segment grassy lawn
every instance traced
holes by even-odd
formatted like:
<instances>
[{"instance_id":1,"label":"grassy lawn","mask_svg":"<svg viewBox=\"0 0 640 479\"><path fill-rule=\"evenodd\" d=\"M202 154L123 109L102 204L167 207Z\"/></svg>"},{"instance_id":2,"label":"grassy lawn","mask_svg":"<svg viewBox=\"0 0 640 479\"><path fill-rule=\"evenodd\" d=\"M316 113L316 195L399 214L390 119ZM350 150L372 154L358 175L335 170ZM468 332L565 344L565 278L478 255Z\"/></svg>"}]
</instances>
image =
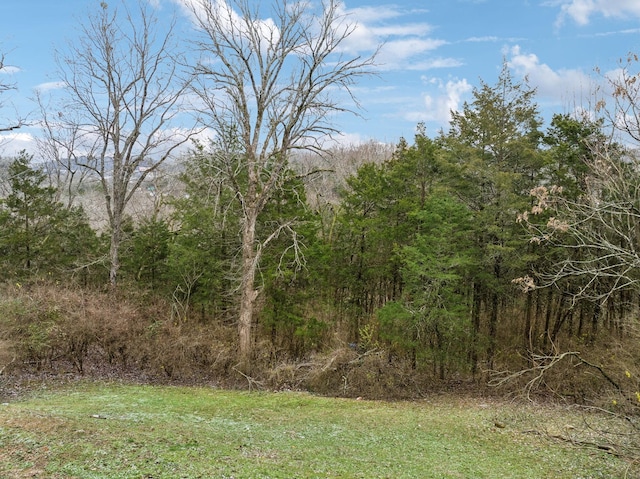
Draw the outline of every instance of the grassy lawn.
<instances>
[{"instance_id":1,"label":"grassy lawn","mask_svg":"<svg viewBox=\"0 0 640 479\"><path fill-rule=\"evenodd\" d=\"M324 398L300 393L233 392L202 388L135 386L107 384L78 384L73 387L40 392L25 400L0 405L0 477L5 478L276 478L570 478L577 479L634 477L625 462L595 448L575 447L565 440L550 439L550 435L568 437L579 429L580 417L565 409L503 404L468 398L439 397L426 401L393 403Z\"/></svg>"}]
</instances>

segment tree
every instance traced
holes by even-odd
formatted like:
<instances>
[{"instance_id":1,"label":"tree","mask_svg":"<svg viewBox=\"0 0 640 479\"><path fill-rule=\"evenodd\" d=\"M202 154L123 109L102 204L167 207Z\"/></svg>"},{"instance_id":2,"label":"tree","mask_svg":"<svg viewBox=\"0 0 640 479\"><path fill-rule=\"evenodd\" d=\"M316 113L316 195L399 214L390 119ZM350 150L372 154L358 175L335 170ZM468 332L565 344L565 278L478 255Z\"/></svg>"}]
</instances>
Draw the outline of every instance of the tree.
<instances>
[{"instance_id":1,"label":"tree","mask_svg":"<svg viewBox=\"0 0 640 479\"><path fill-rule=\"evenodd\" d=\"M80 38L71 43L65 52L58 54L58 62L65 95L58 120L60 125L83 142L75 143L75 155L81 159L81 165L97 175L104 193L105 205L109 221L110 246L109 257L109 282L115 288L120 265L119 250L123 235L122 229L126 208L134 194L151 174L197 131L191 128L184 129L184 118L181 114L189 79L181 74L180 67L184 63L181 58L173 23L161 25L148 3L141 0L136 3L136 9L130 9L123 1L118 10L101 1L99 11L88 16L86 23L81 26Z\"/></svg>"},{"instance_id":2,"label":"tree","mask_svg":"<svg viewBox=\"0 0 640 479\"><path fill-rule=\"evenodd\" d=\"M544 157L540 155L538 147L541 139L540 122L537 106L533 100L536 92L525 83L513 83L506 61L497 82L493 87L484 83L473 92L474 102L464 104L463 111L453 113L450 132L445 139L449 149L450 161L455 173L452 178L452 186L463 201L473 213L478 254L473 283L474 298L473 323L475 337L480 331L480 310L484 302L488 313L488 334L487 361L490 369L493 365L501 303L511 278L520 275L527 259L526 237L515 226L514 220L527 200L528 192L534 185Z\"/></svg>"},{"instance_id":3,"label":"tree","mask_svg":"<svg viewBox=\"0 0 640 479\"><path fill-rule=\"evenodd\" d=\"M397 257L398 244L403 246L415 230L408 220L408 213L415 208L411 201L415 199L410 184L413 179L398 174L395 161L382 164L366 163L359 168L357 174L347 179L347 189L343 194L332 246L334 261L331 277L335 285L338 300L345 306L350 327L349 341L357 342L362 320L371 315L389 299L399 296L402 283L399 272L400 264Z\"/></svg>"},{"instance_id":4,"label":"tree","mask_svg":"<svg viewBox=\"0 0 640 479\"><path fill-rule=\"evenodd\" d=\"M335 286L338 300L349 309L347 313L351 326L349 341L358 341L361 320L372 316L376 309L384 306L387 301L398 299L402 293L403 283L401 252L404 247L411 244L420 227L420 222L415 213L422 208L431 189L439 180L437 173L440 146L425 135L424 125L419 125L413 146L401 139L391 159L382 163L368 162L363 164L354 175L346 179L332 241L334 263L331 272L331 278Z\"/></svg>"},{"instance_id":5,"label":"tree","mask_svg":"<svg viewBox=\"0 0 640 479\"><path fill-rule=\"evenodd\" d=\"M577 117L566 115L554 115L544 137L546 163L538 176L537 182L544 188L532 188L531 193L530 218L537 223L545 224L558 215L543 204L548 198L544 199L542 204L538 204L536 196L550 193L555 194L561 191L564 199L571 202L579 201L589 187L590 180L589 165L593 162L592 145L604 145L608 142L602 131L602 120L592 121L587 116ZM579 336L583 330L585 313L594 307L588 302L580 302L579 309L576 301L567 301L583 286L581 278L567 278L557 283L557 288L548 288L545 292L544 318L535 318L532 310L535 298L544 293L539 289L527 295L524 335L525 345L532 355L540 345L544 353L548 352L548 348L553 345L564 323L571 324L575 313L579 311L579 320L576 332ZM530 254L529 276L537 282L545 282L544 276L568 257L575 261L585 260L585 251L581 248L569 248L558 245L554 245L552 241L539 242L535 239L528 247ZM529 217L527 213L519 217L526 224ZM539 328L536 319L543 319L543 330ZM538 306L537 313L543 313Z\"/></svg>"},{"instance_id":6,"label":"tree","mask_svg":"<svg viewBox=\"0 0 640 479\"><path fill-rule=\"evenodd\" d=\"M403 281L404 285L402 298L397 302L389 303L377 313L381 321L381 336L406 349L410 350L415 364L417 357L429 352L433 354L434 369L438 369L440 379L444 379L446 364L456 361L463 362L469 346L469 303L465 296L465 280L473 252L471 236L472 229L470 211L445 190L431 192L423 201L420 209L414 212L420 223L419 232L411 244L403 247L401 253Z\"/></svg>"},{"instance_id":7,"label":"tree","mask_svg":"<svg viewBox=\"0 0 640 479\"><path fill-rule=\"evenodd\" d=\"M70 121L71 112L67 109L64 114L46 103L41 92L36 91L36 99L39 105L43 135L35 139L40 155L45 161L50 181L55 187L60 199L64 198L68 208L73 205L84 182L91 177L91 169L82 167L88 157L94 157L93 152L86 150L87 146L85 138L86 134L82 122L78 119Z\"/></svg>"},{"instance_id":8,"label":"tree","mask_svg":"<svg viewBox=\"0 0 640 479\"><path fill-rule=\"evenodd\" d=\"M320 12L315 12L309 2L274 2L270 21L261 19L259 5L247 0L236 0L231 3L191 0L188 5L201 36L197 44L203 56L197 70L199 85L197 91L205 107L201 111L207 118L207 123L228 148L220 173L231 186L242 213L240 307L238 321L239 351L242 361L248 364L252 349L252 325L255 303L259 293L256 287L256 274L264 247L284 232L289 232L294 239L293 219L275 224L272 230L258 238L257 229L261 214L286 179L290 154L295 149L322 150L322 141L338 131L329 121L337 113L356 111L351 102L351 88L359 77L371 73L372 57L348 56L340 49L354 30L341 13L341 3L336 0L324 1Z\"/></svg>"},{"instance_id":9,"label":"tree","mask_svg":"<svg viewBox=\"0 0 640 479\"><path fill-rule=\"evenodd\" d=\"M553 248L556 260L539 270L537 275L518 278L517 282L526 292L545 288L559 291L571 298L570 308L577 303L592 303L594 310L590 343L579 342L580 352L556 344L552 351L535 357L529 368L513 373L505 372L496 384L526 377L526 391L545 386L548 374L566 365L566 377L575 377L579 366L585 370L590 384L599 376L601 385L596 391L600 399L606 396L604 386L611 388L606 400L612 405L610 413L629 426L629 438L638 434L637 423L628 419L637 416L639 400L637 375L638 353L637 294L640 288L640 159L637 152L640 139L640 76L637 72L638 55L630 54L615 75L606 79L608 94L600 97L588 114L596 117L594 122L587 116L564 123L560 143L574 143L568 151L579 152L579 174L552 178L532 189L533 206L519 216L519 221L527 226L533 244L543 248ZM605 318L614 335L605 335L605 348L589 347L596 338L598 323L605 324ZM626 449L629 458L638 458L638 448L633 446ZM615 349L616 342L622 339L624 347ZM573 176L575 181L562 182Z\"/></svg>"},{"instance_id":10,"label":"tree","mask_svg":"<svg viewBox=\"0 0 640 479\"><path fill-rule=\"evenodd\" d=\"M640 264L640 173L640 161L632 151L621 157L619 150L606 148L597 152L594 158L588 162L589 171L584 192L578 199L565 194L560 186L539 186L531 191L535 203L532 209L519 218L528 225L532 241L537 244L551 245L562 250L565 254L546 270L539 273L537 283L532 279L524 279L520 281L525 290L551 286L559 286L569 280L579 287L572 291L562 288L573 295L574 301L583 298L603 302L616 292L629 289L638 290L640 283L638 268ZM538 223L536 215L548 211L546 222Z\"/></svg>"},{"instance_id":11,"label":"tree","mask_svg":"<svg viewBox=\"0 0 640 479\"><path fill-rule=\"evenodd\" d=\"M82 210L78 208L69 209L55 200L56 192L54 188L43 185L47 177L44 172L30 166L32 157L23 152L9 166L9 176L10 192L6 198L0 200L0 249L2 260L3 275L21 280L37 274L52 275L60 270L67 270L83 266L83 262L95 244L95 234L90 228Z\"/></svg>"},{"instance_id":12,"label":"tree","mask_svg":"<svg viewBox=\"0 0 640 479\"><path fill-rule=\"evenodd\" d=\"M168 251L171 237L170 225L156 214L143 220L133 232L127 244L128 248L122 262L123 269L128 269L137 281L154 290L159 288L166 276Z\"/></svg>"},{"instance_id":13,"label":"tree","mask_svg":"<svg viewBox=\"0 0 640 479\"><path fill-rule=\"evenodd\" d=\"M0 121L0 133L12 131L21 128L24 124L24 119L16 118L15 117L10 119ZM12 90L15 90L16 88L15 84L3 81L0 81L0 96ZM5 73L7 68L6 61L6 55L0 52L0 74ZM6 105L0 100L0 109Z\"/></svg>"},{"instance_id":14,"label":"tree","mask_svg":"<svg viewBox=\"0 0 640 479\"><path fill-rule=\"evenodd\" d=\"M578 147L582 164L579 179L579 194L570 186L567 190L562 178L553 178L558 181L532 189L531 194L535 201L534 206L518 218L528 227L533 243L555 246L565 252L554 265L539 273L539 278L522 278L518 281L526 291L547 286L558 286L570 280L580 287L570 292L575 300L586 298L602 304L615 293L624 290L639 290L640 280L637 271L640 264L640 232L638 228L640 217L640 161L637 148L640 138L640 74L635 73L638 56L630 55L616 77L608 78L611 97L596 102L595 111L600 117L596 122L584 120L579 123ZM538 217L544 212L543 221ZM610 136L604 134L608 129Z\"/></svg>"},{"instance_id":15,"label":"tree","mask_svg":"<svg viewBox=\"0 0 640 479\"><path fill-rule=\"evenodd\" d=\"M187 320L194 305L202 312L207 312L218 320L228 321L233 319L233 274L237 269L237 254L239 250L238 219L241 215L236 204L232 201L233 193L219 175L220 165L217 155L211 154L200 144L186 158L180 179L184 187L185 194L172 201L173 212L172 219L177 228L175 237L169 246L168 265L173 281L174 313L182 320Z\"/></svg>"}]
</instances>

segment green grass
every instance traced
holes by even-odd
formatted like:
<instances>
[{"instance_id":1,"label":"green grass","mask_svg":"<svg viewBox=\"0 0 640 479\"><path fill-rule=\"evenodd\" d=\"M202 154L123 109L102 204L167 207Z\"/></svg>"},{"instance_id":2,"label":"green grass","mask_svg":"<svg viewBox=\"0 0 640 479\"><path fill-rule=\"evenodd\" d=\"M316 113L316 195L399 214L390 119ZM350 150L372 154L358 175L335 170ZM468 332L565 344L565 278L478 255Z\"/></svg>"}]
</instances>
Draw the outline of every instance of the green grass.
<instances>
[{"instance_id":1,"label":"green grass","mask_svg":"<svg viewBox=\"0 0 640 479\"><path fill-rule=\"evenodd\" d=\"M79 384L67 389L41 392L30 398L0 406L0 477L77 478L468 478L624 478L628 467L622 460L598 450L575 447L563 441L553 441L540 432L561 431L567 424L580 418L558 408L500 404L470 398L438 397L432 400L394 403L323 398L300 393L264 393L234 392L200 388L136 386L106 384Z\"/></svg>"}]
</instances>

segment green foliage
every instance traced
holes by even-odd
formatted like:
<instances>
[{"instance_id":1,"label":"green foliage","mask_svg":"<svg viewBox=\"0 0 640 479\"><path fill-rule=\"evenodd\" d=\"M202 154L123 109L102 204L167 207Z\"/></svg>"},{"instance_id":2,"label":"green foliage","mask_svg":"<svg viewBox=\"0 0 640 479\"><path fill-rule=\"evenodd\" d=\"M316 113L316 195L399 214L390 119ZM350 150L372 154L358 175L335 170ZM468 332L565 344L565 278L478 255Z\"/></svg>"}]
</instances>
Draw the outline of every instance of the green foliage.
<instances>
[{"instance_id":1,"label":"green foliage","mask_svg":"<svg viewBox=\"0 0 640 479\"><path fill-rule=\"evenodd\" d=\"M390 301L383 307L378 310L376 314L380 324L380 336L394 352L399 352L414 351L418 345L418 338L414 314L403 304L397 301Z\"/></svg>"},{"instance_id":2,"label":"green foliage","mask_svg":"<svg viewBox=\"0 0 640 479\"><path fill-rule=\"evenodd\" d=\"M556 282L558 289L521 296L513 282L536 280L568 266L587 264L598 255L580 245L588 230L606 245L635 252L637 240L637 162L621 147L607 144L600 122L556 114L543 134L533 91L527 84L514 82L506 63L495 85L482 83L460 112L453 113L449 131L431 139L420 124L411 143L401 138L392 156L383 163L365 163L346 181L338 202L314 205L327 216L321 231L319 213L308 208L304 178L281 157L265 163L257 174L255 188L249 193L249 168L234 128L208 146L196 145L182 166L184 194L171 200L171 215L149 217L135 224L130 218L124 218L120 272L128 284L172 302L172 310L157 314L173 328L169 333L156 321L152 333L182 335L181 328L233 331L237 327L240 291L256 303L249 324L258 335L253 342L268 363L305 359L337 344L353 354L374 351L388 367L420 368L422 376L450 377L505 367L519 367L536 353L547 354L564 331L568 340L594 343L603 324L627 336L636 302L627 290L614 296L620 305L574 304L564 299L589 285L597 293L610 290L615 278L570 277ZM25 153L10 164L1 163L10 192L0 203L0 276L13 285L44 277L59 280L95 260L100 248L80 209L66 209L55 201L56 193ZM52 324L44 320L24 330L36 356L51 347ZM594 214L572 217L580 235L568 240L561 228L569 224L568 208L585 207L585 191L591 192ZM207 350L208 336L176 352L175 360L162 365L168 375L174 374L195 350ZM107 358L127 357L124 335L112 334L120 339L104 346ZM248 264L257 265L252 287L242 291L241 283ZM630 285L638 282L635 256L623 265ZM243 230L249 209L255 213L255 238ZM537 240L552 238L560 243L533 244L524 225L537 229ZM608 273L621 270L608 254L600 258ZM243 265L242 236L253 238L249 248ZM604 151L612 162L596 161Z\"/></svg>"},{"instance_id":3,"label":"green foliage","mask_svg":"<svg viewBox=\"0 0 640 479\"><path fill-rule=\"evenodd\" d=\"M536 204L524 210L520 220L529 227L534 223L544 230L552 217L562 218L565 212L555 210L556 194L548 195L554 190L563 200L571 204L579 201L588 190L589 182L593 182L594 171L592 167L597 151L604 151L607 140L602 130L603 126L601 121L592 121L586 118L578 119L565 115L555 115L544 137L545 153L548 159L545 167L540 173L541 188L532 191L530 196ZM536 254L535 269L530 276L538 278L539 273L549 271L569 257L573 257L580 261L585 260L585 250L580 248L555 247L547 242L536 241L532 253ZM561 286L568 291L575 291L580 287L581 279L574 278ZM546 188L548 204L540 203L539 198ZM616 152L617 147L610 145L605 148L612 153ZM588 220L582 225L587 226Z\"/></svg>"},{"instance_id":4,"label":"green foliage","mask_svg":"<svg viewBox=\"0 0 640 479\"><path fill-rule=\"evenodd\" d=\"M219 176L218 171L221 166L216 160L215 156L205 151L203 147L198 147L187 160L181 179L185 186L185 196L177 199L173 202L174 212L171 223L176 225L175 237L168 243L167 266L171 279L170 286L180 309L179 316L185 320L192 310L206 311L223 319L232 311L234 307L231 295L236 285L233 279L239 245L239 223L240 213L231 193L224 185Z\"/></svg>"},{"instance_id":5,"label":"green foliage","mask_svg":"<svg viewBox=\"0 0 640 479\"><path fill-rule=\"evenodd\" d=\"M208 316L231 321L237 309L237 294L240 281L240 250L243 215L241 202L235 189L246 180L246 175L239 169L233 179L234 187L221 172L234 159L220 150L221 146L214 144L208 149L199 145L185 162L185 171L181 178L185 186L185 196L172 202L175 210L171 223L176 225L176 233L169 243L166 262L168 273L172 280L172 291L183 320L195 311L206 311ZM260 244L259 289L270 295L280 296L281 291L296 295L299 282L307 275L301 269L306 249L316 241L317 219L307 208L303 182L290 170L285 170L279 177L278 187L260 214L256 230L256 242ZM298 313L281 309L288 303L275 302L266 297L267 307L277 303L280 310L266 313L279 318L274 324L286 324L288 318L294 323Z\"/></svg>"},{"instance_id":6,"label":"green foliage","mask_svg":"<svg viewBox=\"0 0 640 479\"><path fill-rule=\"evenodd\" d=\"M402 273L404 288L401 303L388 303L378 313L381 323L381 336L402 349L409 351L416 357L430 357L440 368L440 375L443 379L445 363L455 362L458 367L466 361L468 349L459 345L469 344L470 311L466 285L473 260L473 243L469 237L472 231L471 214L467 208L445 192L437 191L425 199L423 209L414 214L420 223L420 231L412 244L404 247L402 251Z\"/></svg>"},{"instance_id":7,"label":"green foliage","mask_svg":"<svg viewBox=\"0 0 640 479\"><path fill-rule=\"evenodd\" d=\"M96 245L95 233L91 229L81 208L66 208L54 198L56 193L54 188L42 185L46 179L45 173L30 166L32 157L23 152L8 167L10 192L6 198L0 200L0 247L2 268L4 279L21 280L34 276L57 277L67 276L72 270L81 268L87 262Z\"/></svg>"},{"instance_id":8,"label":"green foliage","mask_svg":"<svg viewBox=\"0 0 640 479\"><path fill-rule=\"evenodd\" d=\"M129 238L123 245L121 256L122 267L122 273L129 273L140 283L148 286L152 289L156 289L166 284L168 271L167 260L169 253L169 247L172 235L168 221L157 217L153 217L143 220L131 234Z\"/></svg>"},{"instance_id":9,"label":"green foliage","mask_svg":"<svg viewBox=\"0 0 640 479\"><path fill-rule=\"evenodd\" d=\"M334 286L343 298L348 312L355 321L352 327L352 340L358 340L359 318L371 315L387 301L399 298L403 286L400 253L403 247L410 244L419 229L419 222L413 213L422 207L430 191L440 180L438 173L442 165L439 158L440 146L427 137L424 128L420 126L416 135L414 145L409 146L405 141L401 141L392 159L382 165L364 164L353 177L347 179L348 189L343 195L337 229L332 246L334 253L334 267L331 274Z\"/></svg>"},{"instance_id":10,"label":"green foliage","mask_svg":"<svg viewBox=\"0 0 640 479\"><path fill-rule=\"evenodd\" d=\"M593 158L595 150L599 149L605 142L601 121L593 121L586 119L576 119L566 114L562 115L556 114L552 119L550 126L544 136L544 144L548 147L549 163L546 168L549 179L549 184L563 188L563 194L572 199L576 199L584 192L589 171L589 162Z\"/></svg>"},{"instance_id":11,"label":"green foliage","mask_svg":"<svg viewBox=\"0 0 640 479\"><path fill-rule=\"evenodd\" d=\"M270 338L275 360L293 359L300 359L312 352L320 350L324 345L328 331L327 323L309 315L310 311L305 306L310 299L304 294L304 288L294 282L287 284L282 281L272 281L265 291L265 304L260 316L260 323L263 330Z\"/></svg>"},{"instance_id":12,"label":"green foliage","mask_svg":"<svg viewBox=\"0 0 640 479\"><path fill-rule=\"evenodd\" d=\"M473 305L473 348L485 324L488 341L486 359L491 370L495 358L497 337L505 303L513 291L511 280L527 272L532 259L527 235L516 223L516 217L530 204L529 191L541 181L539 174L545 163L545 156L540 154L539 147L542 136L537 106L533 101L535 91L524 84L514 83L506 62L495 86L484 84L473 92L473 102L464 104L462 111L453 114L450 131L442 140L447 151L447 159L450 165L450 187L472 214L473 231L469 233L474 240L474 267L470 273L469 282Z\"/></svg>"}]
</instances>

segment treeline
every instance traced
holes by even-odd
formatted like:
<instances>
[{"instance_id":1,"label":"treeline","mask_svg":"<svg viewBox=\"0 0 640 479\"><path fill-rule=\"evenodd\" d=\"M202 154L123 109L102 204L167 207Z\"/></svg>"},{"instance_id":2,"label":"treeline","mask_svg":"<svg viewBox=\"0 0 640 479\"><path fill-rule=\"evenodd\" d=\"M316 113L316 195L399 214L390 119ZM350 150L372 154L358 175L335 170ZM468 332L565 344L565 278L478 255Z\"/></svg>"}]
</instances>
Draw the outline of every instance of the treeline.
<instances>
[{"instance_id":1,"label":"treeline","mask_svg":"<svg viewBox=\"0 0 640 479\"><path fill-rule=\"evenodd\" d=\"M514 82L505 66L495 85L482 84L461 111L454 113L448 130L431 137L420 124L412 141L402 139L386 161L366 162L343 181L332 170L292 156L273 198L260 215L255 236L260 254L254 319L253 360L261 367L300 363L335 350L351 351L350 361L376 354L380 365L399 365L431 379L488 379L491 372L524 369L573 346L597 352L599 359L612 356L612 339L624 344L633 339L638 300L632 289L611 287L616 277L594 281L585 275L553 275L570 258L587 261L589 252L570 240L552 241L535 234L561 221L539 189L556 192L569 204L581 202L597 178L592 166L604 148L613 164L628 165L629 151L612 143L603 131L603 122L557 114L544 128L532 89ZM234 190L219 172L229 164L216 142L195 147L180 163L180 194L162 199L162 205L142 220L127 219L123 228L118 291L109 287L109 240L90 227L81 204L90 182L78 185L78 202L59 202L59 189L49 186L49 178L26 153L13 160L4 172L6 193L0 202L0 260L5 299L36 284L130 298L149 304L157 317L142 319L152 325L166 324L172 332L169 343L153 343L159 348L175 348L180 338L198 331L198 346L225 343L225 354L233 356L241 277L243 212ZM45 333L36 326L5 328L5 333L52 334L51 316L32 319L48 325ZM179 181L165 177L149 184L148 193L159 195L164 183ZM74 352L76 364L92 352L87 344ZM610 291L606 296L580 294L592 290ZM165 361L165 371L182 369ZM640 174L629 166L624 176ZM100 322L110 321L102 311ZM166 352L175 361L186 360ZM247 181L239 174L234 181Z\"/></svg>"}]
</instances>

